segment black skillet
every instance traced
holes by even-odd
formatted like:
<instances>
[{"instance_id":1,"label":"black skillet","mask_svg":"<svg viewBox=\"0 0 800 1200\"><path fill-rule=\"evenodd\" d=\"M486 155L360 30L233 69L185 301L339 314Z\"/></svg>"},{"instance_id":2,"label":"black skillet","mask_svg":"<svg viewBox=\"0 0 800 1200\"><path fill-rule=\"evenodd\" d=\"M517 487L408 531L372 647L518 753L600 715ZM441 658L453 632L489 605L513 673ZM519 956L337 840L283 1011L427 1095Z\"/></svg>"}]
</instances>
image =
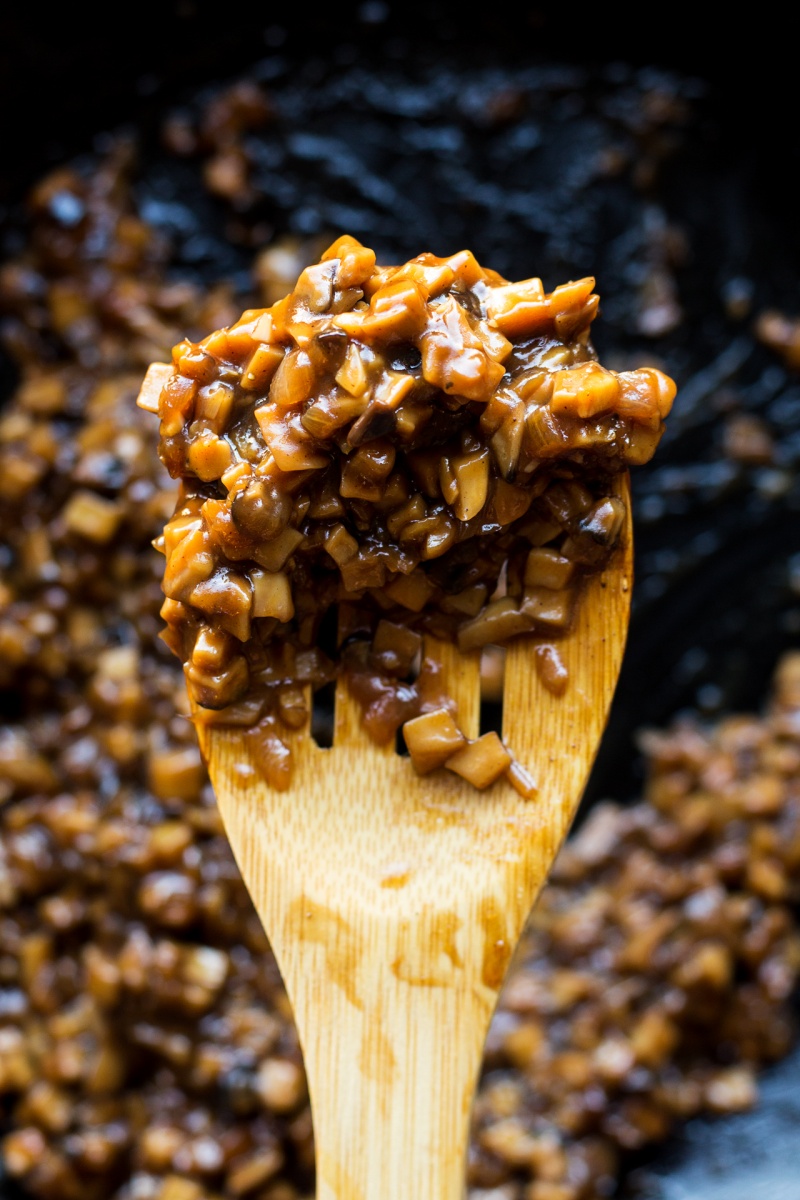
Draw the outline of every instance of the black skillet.
<instances>
[{"instance_id":1,"label":"black skillet","mask_svg":"<svg viewBox=\"0 0 800 1200\"><path fill-rule=\"evenodd\" d=\"M161 153L155 132L165 111L248 69L278 96L281 115L265 136L255 173L266 195L248 218L276 232L309 235L347 229L377 248L381 261L397 261L424 248L443 254L464 246L511 278L540 273L548 285L592 272L604 301L595 341L603 359L635 356L663 363L680 384L679 401L656 460L635 478L637 581L628 650L607 735L585 801L634 798L642 780L634 733L691 708L708 716L761 706L779 654L800 638L800 384L753 335L753 316L767 306L800 313L800 242L793 185L800 165L800 144L791 134L792 83L787 54L749 25L727 41L699 42L673 11L673 25L643 38L637 24L525 6L496 13L370 1L334 11L240 10L229 24L210 3L138 5L134 16L78 17L73 9L0 12L0 110L5 128L0 223L10 229L23 188L53 163L91 150L95 135L127 123L137 129L145 147L138 197L154 214L168 197L180 270L207 278L234 273L246 292L251 251L229 244L222 232L231 215ZM766 1074L761 1105L755 1112L724 1120L699 1122L636 1165L624 1193L681 1200L800 1199L800 1174L792 1152L800 1131L800 1054ZM747 467L722 455L724 422L742 411L762 418L776 443L773 463ZM652 263L664 260L683 319L659 337L640 329L639 289ZM679 97L655 136L647 113L654 93ZM616 175L595 168L612 146L629 160ZM632 179L636 159L659 162L653 178ZM14 375L0 359L0 385L6 393Z\"/></svg>"}]
</instances>

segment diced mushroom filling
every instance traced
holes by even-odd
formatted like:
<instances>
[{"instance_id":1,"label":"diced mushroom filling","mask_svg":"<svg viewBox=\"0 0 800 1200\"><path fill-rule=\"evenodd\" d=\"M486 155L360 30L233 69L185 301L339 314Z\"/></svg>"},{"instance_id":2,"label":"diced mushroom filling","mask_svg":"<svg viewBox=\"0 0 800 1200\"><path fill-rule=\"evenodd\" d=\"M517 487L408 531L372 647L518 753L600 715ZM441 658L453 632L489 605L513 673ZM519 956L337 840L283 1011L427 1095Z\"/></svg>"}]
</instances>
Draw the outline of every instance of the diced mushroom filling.
<instances>
[{"instance_id":1,"label":"diced mushroom filling","mask_svg":"<svg viewBox=\"0 0 800 1200\"><path fill-rule=\"evenodd\" d=\"M569 630L585 576L606 567L624 528L624 504L615 493L614 477L653 456L676 391L672 381L653 367L615 374L598 363L588 335L599 304L591 277L545 291L539 278L510 283L463 251L443 259L426 252L400 267L378 267L374 252L345 235L300 275L293 292L267 309L246 311L235 325L175 346L172 366L151 366L138 402L160 417L160 455L172 475L182 481L177 507L163 534L166 641L182 660L199 720L249 727L266 778L278 788L290 782L290 755L284 735L308 722L308 694L343 673L363 709L365 727L377 742L388 743L402 725L413 764L421 772L445 765L482 789L504 774L527 796L534 787L494 734L468 744L455 723L427 638L454 641L465 655L522 635L536 638L535 664L544 685L558 696L569 684L557 643Z\"/></svg>"}]
</instances>

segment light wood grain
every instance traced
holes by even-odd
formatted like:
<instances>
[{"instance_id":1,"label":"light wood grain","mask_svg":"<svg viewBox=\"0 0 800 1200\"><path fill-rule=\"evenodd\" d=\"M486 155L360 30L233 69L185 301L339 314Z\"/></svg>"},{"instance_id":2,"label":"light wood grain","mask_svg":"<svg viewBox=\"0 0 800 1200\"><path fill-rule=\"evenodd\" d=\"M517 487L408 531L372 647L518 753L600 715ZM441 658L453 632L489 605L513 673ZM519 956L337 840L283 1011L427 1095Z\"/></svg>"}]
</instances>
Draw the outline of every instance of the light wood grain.
<instances>
[{"instance_id":1,"label":"light wood grain","mask_svg":"<svg viewBox=\"0 0 800 1200\"><path fill-rule=\"evenodd\" d=\"M237 862L274 948L296 1016L309 1082L317 1152L318 1200L459 1200L463 1195L469 1118L486 1032L513 949L577 807L603 731L620 667L628 624L632 571L632 537L629 512L622 544L608 570L587 582L572 631L560 645L571 676L565 696L556 699L544 689L534 669L530 644L519 640L507 650L503 738L538 782L538 798L526 802L503 780L482 794L444 770L420 780L406 759L372 744L361 729L357 707L341 685L337 690L334 748L320 750L303 731L294 737L295 769L290 791L274 792L261 782L240 732L199 726L198 733ZM478 656L460 657L452 646L432 647L441 659L466 732L475 735L478 721ZM619 486L629 510L627 478Z\"/></svg>"}]
</instances>

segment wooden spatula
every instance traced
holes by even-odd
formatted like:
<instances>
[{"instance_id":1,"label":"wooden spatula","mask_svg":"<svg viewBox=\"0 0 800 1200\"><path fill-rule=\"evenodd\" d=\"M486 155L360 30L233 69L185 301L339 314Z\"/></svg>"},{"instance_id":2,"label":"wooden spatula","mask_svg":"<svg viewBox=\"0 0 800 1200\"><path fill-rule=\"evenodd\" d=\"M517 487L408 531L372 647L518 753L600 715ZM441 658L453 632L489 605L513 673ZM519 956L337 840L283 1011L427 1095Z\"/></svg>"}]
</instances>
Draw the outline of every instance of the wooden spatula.
<instances>
[{"instance_id":1,"label":"wooden spatula","mask_svg":"<svg viewBox=\"0 0 800 1200\"><path fill-rule=\"evenodd\" d=\"M555 698L538 680L531 641L520 639L508 648L503 699L503 739L538 782L538 797L524 801L504 779L482 794L445 769L420 779L407 759L373 744L361 728L358 709L341 682L336 690L334 747L319 749L306 729L293 736L294 772L290 789L279 793L261 782L241 731L198 725L200 741L236 860L275 951L295 1012L308 1077L314 1122L318 1178L317 1200L458 1200L464 1193L469 1118L487 1030L506 971L524 923L571 823L600 741L620 668L629 618L632 543L627 476L618 485L628 513L621 544L606 571L587 579L573 628L560 647L570 675L566 694ZM464 734L479 734L479 656L460 654L451 644L426 647L440 659Z\"/></svg>"}]
</instances>

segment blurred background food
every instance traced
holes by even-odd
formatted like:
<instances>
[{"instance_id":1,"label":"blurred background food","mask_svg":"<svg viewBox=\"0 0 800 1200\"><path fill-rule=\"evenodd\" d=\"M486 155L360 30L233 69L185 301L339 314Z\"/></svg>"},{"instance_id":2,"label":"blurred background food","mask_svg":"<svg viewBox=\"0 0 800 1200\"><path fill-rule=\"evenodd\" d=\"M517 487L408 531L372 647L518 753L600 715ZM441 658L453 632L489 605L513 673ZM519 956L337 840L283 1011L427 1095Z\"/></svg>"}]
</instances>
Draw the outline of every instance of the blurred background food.
<instances>
[{"instance_id":1,"label":"blurred background food","mask_svg":"<svg viewBox=\"0 0 800 1200\"><path fill-rule=\"evenodd\" d=\"M608 366L662 365L679 383L679 397L658 457L634 479L638 572L629 649L607 736L584 804L585 819L541 901L493 1027L477 1109L469 1177L472 1200L590 1200L623 1185L636 1195L712 1195L698 1161L710 1161L728 1196L794 1186L780 1159L796 1121L795 982L800 964L796 903L800 837L800 670L790 652L800 631L798 235L790 187L799 154L783 113L790 80L751 52L745 89L738 60L670 32L646 48L628 33L524 8L515 19L483 12L467 27L444 8L366 4L322 16L258 13L228 25L209 5L160 5L157 38L145 6L121 43L112 24L2 15L0 100L9 119L2 187L0 293L0 1072L1 1194L88 1200L286 1200L313 1195L313 1143L300 1054L274 962L228 851L185 713L182 675L158 637L161 559L150 547L173 503L146 418L133 405L144 368L179 340L228 323L248 304L273 302L333 235L347 231L375 246L383 262L466 247L512 279L540 273L547 286L592 272L603 300L595 344ZM654 1150L687 1116L734 1113L676 1143Z\"/></svg>"}]
</instances>

